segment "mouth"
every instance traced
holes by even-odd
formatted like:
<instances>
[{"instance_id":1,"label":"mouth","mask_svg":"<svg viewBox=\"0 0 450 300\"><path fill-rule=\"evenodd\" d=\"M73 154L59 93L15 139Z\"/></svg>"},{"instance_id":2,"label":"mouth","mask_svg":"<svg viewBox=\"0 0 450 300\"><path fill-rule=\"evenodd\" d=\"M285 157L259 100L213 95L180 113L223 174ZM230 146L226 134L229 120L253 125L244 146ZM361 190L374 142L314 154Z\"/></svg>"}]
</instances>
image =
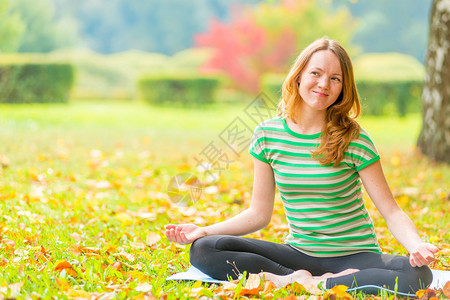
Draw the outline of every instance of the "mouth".
<instances>
[{"instance_id":1,"label":"mouth","mask_svg":"<svg viewBox=\"0 0 450 300\"><path fill-rule=\"evenodd\" d=\"M317 91L313 91L313 93L317 94L319 96L323 97L327 97L328 95L328 94L321 92Z\"/></svg>"}]
</instances>

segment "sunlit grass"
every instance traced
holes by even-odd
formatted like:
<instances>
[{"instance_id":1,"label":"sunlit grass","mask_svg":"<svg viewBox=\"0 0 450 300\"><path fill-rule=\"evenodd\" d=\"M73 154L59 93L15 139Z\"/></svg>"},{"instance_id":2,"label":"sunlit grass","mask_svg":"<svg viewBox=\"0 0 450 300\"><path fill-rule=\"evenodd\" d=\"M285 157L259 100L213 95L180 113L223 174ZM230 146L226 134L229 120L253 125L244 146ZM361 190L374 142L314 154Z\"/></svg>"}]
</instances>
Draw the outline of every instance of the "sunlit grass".
<instances>
[{"instance_id":1,"label":"sunlit grass","mask_svg":"<svg viewBox=\"0 0 450 300\"><path fill-rule=\"evenodd\" d=\"M42 298L80 296L82 291L99 294L111 292L110 296L123 299L150 293L158 297L164 295L173 298L188 298L192 282L166 282L165 277L188 268L188 248L171 244L164 238L162 228L167 223L194 222L201 225L217 222L237 213L249 203L253 175L251 157L243 151L238 157L228 150L218 136L237 117L244 117L245 104L217 105L199 110L151 106L133 102L73 102L67 105L0 105L0 236L0 263L1 267L0 286L10 286L9 296ZM380 152L388 180L397 199L418 226L425 240L432 242L448 252L450 236L447 229L450 168L445 165L434 164L412 151L420 128L420 116L414 115L404 118L370 117L362 118L361 123L375 141ZM200 199L181 209L173 204L167 196L168 185L172 177L181 172L191 172L203 180L204 176L198 172L196 159L211 141L225 150L233 161L221 172L219 180L207 193L205 188ZM251 236L281 242L286 233L282 205L277 201L272 223L266 229ZM404 250L392 239L378 213L368 201L382 247L386 252L406 254ZM448 256L441 255L434 268L449 268ZM76 275L68 269L54 270L60 260L69 262ZM24 283L15 295L11 289L11 284ZM276 297L286 297L290 291L280 290ZM96 251L90 252L79 247L92 247ZM131 254L135 259L129 260L123 253ZM161 240L155 239L155 234L160 235Z\"/></svg>"}]
</instances>

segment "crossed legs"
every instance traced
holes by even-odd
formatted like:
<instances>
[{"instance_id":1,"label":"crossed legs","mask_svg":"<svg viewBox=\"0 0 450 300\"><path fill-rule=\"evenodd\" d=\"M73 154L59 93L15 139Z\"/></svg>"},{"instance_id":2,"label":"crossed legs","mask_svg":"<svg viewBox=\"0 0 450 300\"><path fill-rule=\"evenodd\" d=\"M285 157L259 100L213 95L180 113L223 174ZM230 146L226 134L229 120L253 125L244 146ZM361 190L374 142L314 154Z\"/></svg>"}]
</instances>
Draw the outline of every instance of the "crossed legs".
<instances>
[{"instance_id":1,"label":"crossed legs","mask_svg":"<svg viewBox=\"0 0 450 300\"><path fill-rule=\"evenodd\" d=\"M240 237L219 235L206 237L196 240L192 245L190 251L190 260L193 265L210 276L217 279L226 280L230 277L236 279L238 274L244 271L251 273L259 273L267 279L273 281L278 285L283 285L295 281L304 284L316 285L321 281L325 282L325 288L331 288L336 285L342 284L350 287L365 286L369 285L394 289L397 280L397 291L405 293L414 293L418 290L424 288L432 282L432 274L428 267L415 268L410 265L407 257L368 252L364 252L338 257L312 257L301 252L289 245Z\"/></svg>"}]
</instances>

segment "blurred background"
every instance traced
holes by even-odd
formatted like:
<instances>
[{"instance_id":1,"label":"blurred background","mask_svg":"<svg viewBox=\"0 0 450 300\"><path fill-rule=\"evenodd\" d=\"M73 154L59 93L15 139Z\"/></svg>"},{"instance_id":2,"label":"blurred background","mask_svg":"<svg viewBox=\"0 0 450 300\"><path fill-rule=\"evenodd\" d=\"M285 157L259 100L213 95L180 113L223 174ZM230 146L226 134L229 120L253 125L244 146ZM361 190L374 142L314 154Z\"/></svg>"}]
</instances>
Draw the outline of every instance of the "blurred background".
<instances>
[{"instance_id":1,"label":"blurred background","mask_svg":"<svg viewBox=\"0 0 450 300\"><path fill-rule=\"evenodd\" d=\"M0 61L1 69L0 102L63 102L81 100L143 100L158 105L197 106L215 102L248 102L262 90L276 99L284 76L300 50L319 37L326 36L340 41L352 56L359 90L366 114L379 115L386 114L403 115L419 112L426 51L431 0L372 1L339 0L331 1L309 0L262 1L256 0L153 0L149 1L129 0L0 0Z\"/></svg>"}]
</instances>

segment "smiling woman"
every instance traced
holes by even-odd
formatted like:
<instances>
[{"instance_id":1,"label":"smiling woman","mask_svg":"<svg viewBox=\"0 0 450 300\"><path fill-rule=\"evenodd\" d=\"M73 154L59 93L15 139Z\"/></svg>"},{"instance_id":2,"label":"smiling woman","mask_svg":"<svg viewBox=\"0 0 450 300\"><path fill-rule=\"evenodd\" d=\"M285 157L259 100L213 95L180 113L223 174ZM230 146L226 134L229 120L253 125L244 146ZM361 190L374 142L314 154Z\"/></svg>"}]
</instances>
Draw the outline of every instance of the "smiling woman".
<instances>
[{"instance_id":1,"label":"smiling woman","mask_svg":"<svg viewBox=\"0 0 450 300\"><path fill-rule=\"evenodd\" d=\"M281 286L294 282L316 286L322 282L328 290L340 284L352 288L359 288L368 293L377 293L381 287L404 294L411 295L431 283L432 275L427 265L434 261L434 254L439 250L433 245L422 241L413 223L397 204L387 183L379 161L380 157L370 135L355 122L360 113L360 105L354 79L351 61L346 51L338 42L324 38L314 42L301 52L284 82L278 116L260 123L255 129L249 152L254 158L254 179L252 200L249 208L228 220L204 227L193 224L166 225L166 234L169 240L183 244L193 243L190 249L190 260L193 265L205 273L217 279L226 280L229 276L237 278L236 270L257 273ZM392 233L410 254L410 258L382 253L375 232L374 225L363 200L362 184L385 220ZM289 228L289 233L284 244L239 237L264 228L270 223L273 212L275 188L279 190Z\"/></svg>"}]
</instances>

